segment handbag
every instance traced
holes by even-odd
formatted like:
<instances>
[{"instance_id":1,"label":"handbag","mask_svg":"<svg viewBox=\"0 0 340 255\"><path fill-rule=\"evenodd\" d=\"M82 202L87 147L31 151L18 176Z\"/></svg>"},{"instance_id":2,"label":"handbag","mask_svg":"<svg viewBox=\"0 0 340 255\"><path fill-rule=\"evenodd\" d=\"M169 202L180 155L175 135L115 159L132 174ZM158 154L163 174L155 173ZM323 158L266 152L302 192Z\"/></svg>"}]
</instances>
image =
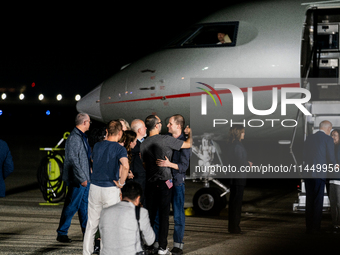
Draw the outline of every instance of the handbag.
<instances>
[{"instance_id":1,"label":"handbag","mask_svg":"<svg viewBox=\"0 0 340 255\"><path fill-rule=\"evenodd\" d=\"M135 212L138 225L138 229L140 234L140 240L141 246L143 250L139 252L136 253L136 255L145 255L146 253L144 248L145 246L144 241L142 237L142 231L140 229L139 218L140 220L140 206L135 206Z\"/></svg>"}]
</instances>

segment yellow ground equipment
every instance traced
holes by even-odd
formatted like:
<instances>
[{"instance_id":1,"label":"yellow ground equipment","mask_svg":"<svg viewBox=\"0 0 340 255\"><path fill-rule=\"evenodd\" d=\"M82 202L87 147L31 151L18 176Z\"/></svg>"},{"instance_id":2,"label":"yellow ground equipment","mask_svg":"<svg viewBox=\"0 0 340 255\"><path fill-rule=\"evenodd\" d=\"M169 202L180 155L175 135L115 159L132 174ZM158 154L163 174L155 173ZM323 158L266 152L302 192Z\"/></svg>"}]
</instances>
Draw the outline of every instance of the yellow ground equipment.
<instances>
[{"instance_id":1,"label":"yellow ground equipment","mask_svg":"<svg viewBox=\"0 0 340 255\"><path fill-rule=\"evenodd\" d=\"M54 148L40 148L40 150L47 151L47 155L41 161L38 170L37 175L39 186L44 198L48 203L40 203L40 205L52 205L62 200L65 196L67 192L67 188L66 184L62 180L62 176L64 160L64 153L60 153L66 149L62 148L59 148L59 146L63 141L67 139L69 132L65 132L62 139L58 143Z\"/></svg>"}]
</instances>

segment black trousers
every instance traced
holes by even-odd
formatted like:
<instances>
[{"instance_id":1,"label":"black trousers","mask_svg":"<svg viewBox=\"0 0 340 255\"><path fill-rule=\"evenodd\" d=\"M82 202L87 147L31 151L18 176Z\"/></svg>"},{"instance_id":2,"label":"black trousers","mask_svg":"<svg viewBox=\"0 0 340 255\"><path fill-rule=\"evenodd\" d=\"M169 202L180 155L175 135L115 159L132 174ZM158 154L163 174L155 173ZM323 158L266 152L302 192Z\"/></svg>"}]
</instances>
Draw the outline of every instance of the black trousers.
<instances>
[{"instance_id":1,"label":"black trousers","mask_svg":"<svg viewBox=\"0 0 340 255\"><path fill-rule=\"evenodd\" d=\"M230 188L230 193L228 211L228 231L231 233L240 233L241 231L239 224L240 225L242 206L242 204L244 189L245 185L231 185Z\"/></svg>"},{"instance_id":2,"label":"black trousers","mask_svg":"<svg viewBox=\"0 0 340 255\"><path fill-rule=\"evenodd\" d=\"M150 220L151 225L153 228L156 215L158 210L159 216L159 236L158 240L160 249L166 249L167 245L167 240L169 228L169 223L170 205L172 194L172 187L170 190L167 186L164 181L157 181L155 182L147 182L145 190L146 208L148 209Z\"/></svg>"},{"instance_id":3,"label":"black trousers","mask_svg":"<svg viewBox=\"0 0 340 255\"><path fill-rule=\"evenodd\" d=\"M305 181L306 193L306 209L305 213L306 219L306 229L307 233L320 230L322 217L323 203L324 194L325 180L321 179L307 179L306 177Z\"/></svg>"}]
</instances>

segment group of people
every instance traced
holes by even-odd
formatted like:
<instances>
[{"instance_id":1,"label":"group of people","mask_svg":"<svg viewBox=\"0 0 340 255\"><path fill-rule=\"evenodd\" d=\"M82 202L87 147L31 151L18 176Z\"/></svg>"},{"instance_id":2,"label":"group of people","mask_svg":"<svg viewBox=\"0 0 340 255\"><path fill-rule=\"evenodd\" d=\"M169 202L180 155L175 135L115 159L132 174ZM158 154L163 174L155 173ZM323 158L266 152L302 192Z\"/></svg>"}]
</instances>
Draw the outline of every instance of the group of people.
<instances>
[{"instance_id":1,"label":"group of people","mask_svg":"<svg viewBox=\"0 0 340 255\"><path fill-rule=\"evenodd\" d=\"M59 242L67 243L72 241L67 235L73 217L77 211L83 236L83 254L91 254L95 251L94 240L98 238L97 246L101 247L101 254L138 254L145 247L150 254L183 254L183 241L185 225L184 203L185 183L185 173L189 166L192 142L191 128L185 126L185 119L179 114L171 116L167 125L169 135L161 135L162 121L157 115L150 115L145 120L135 119L130 124L123 119L112 120L102 129L97 130L90 140L85 133L90 130L91 120L88 114L80 113L75 118L75 125L66 142L63 178L67 185L68 189L60 219L57 238ZM311 171L319 166L327 165L338 173L340 161L340 130L332 128L332 123L326 120L320 123L318 132L308 136L305 142L303 153L304 167L310 168L303 177L306 189L306 232L310 234L319 233L321 225L324 193L326 187L331 206L331 213L334 233L340 233L340 176L329 178L326 171ZM239 175L230 180L229 217L228 232L236 234L241 233L240 223L243 195L246 182L246 175ZM229 130L228 139L230 164L239 168L253 165L247 158L247 153L242 143L245 136L245 128L241 125L234 125ZM4 180L13 170L13 161L7 144L0 139L0 166L3 173L0 179L1 186L0 197L4 197ZM174 214L174 223L173 246L171 253L167 247L170 207L171 202Z\"/></svg>"},{"instance_id":2,"label":"group of people","mask_svg":"<svg viewBox=\"0 0 340 255\"><path fill-rule=\"evenodd\" d=\"M167 123L168 135L161 135L162 121L157 115L150 115L145 120L135 119L130 124L123 119L112 120L102 129L97 130L90 140L85 133L90 130L91 120L88 114L80 113L75 118L75 125L66 142L63 178L67 185L68 189L60 219L57 238L59 242L68 243L72 241L67 235L73 217L77 211L83 236L83 254L92 254L95 250L94 239L100 240L101 254L138 254L145 247L150 254L183 254L183 241L185 225L184 203L185 183L185 173L189 166L192 142L191 128L185 126L184 117L178 114L171 116ZM318 233L321 226L324 192L326 186L331 206L331 213L334 233L340 233L340 176L329 178L326 171L307 171L303 177L306 189L306 232L310 234ZM326 120L320 123L318 132L307 137L304 146L303 154L304 166L313 169L326 165L339 172L340 156L340 130L332 128L332 123ZM228 232L236 234L241 233L240 223L243 195L246 182L246 175L238 175L230 181L229 216ZM234 125L229 130L228 139L230 164L239 168L253 165L247 158L247 153L242 143L245 136L245 128L241 125ZM7 144L0 139L0 166L2 171L0 197L5 195L4 180L13 170L13 161ZM174 214L174 223L173 246L171 253L167 247L170 207L171 202Z\"/></svg>"},{"instance_id":3,"label":"group of people","mask_svg":"<svg viewBox=\"0 0 340 255\"><path fill-rule=\"evenodd\" d=\"M192 144L191 131L189 127L184 128L185 124L184 117L178 114L171 116L167 124L169 135L161 135L162 122L158 116L150 115L143 121L139 119L133 120L130 125L123 119L112 120L107 125L105 129L98 132L95 139L90 142L86 134L90 127L91 121L89 116L84 113L78 113L75 122L76 126L70 134L66 142L63 175L63 180L68 184L68 190L57 231L57 241L66 243L72 241L68 236L68 231L73 217L77 211L83 235L83 254L91 254L95 251L94 243L95 237L100 239L100 254L137 254L142 251L142 242L150 253L163 254L170 254L167 244L169 225L170 204L172 203L175 227L174 232L174 246L171 251L172 254L182 254L185 222L184 207L185 173L189 166L190 148Z\"/></svg>"},{"instance_id":4,"label":"group of people","mask_svg":"<svg viewBox=\"0 0 340 255\"><path fill-rule=\"evenodd\" d=\"M133 120L130 125L123 119L112 120L108 123L104 130L96 130L89 143L85 132L89 130L91 122L90 118L87 114L79 113L76 118L76 126L68 138L65 147L65 157L63 179L69 187L59 224L57 240L61 242L72 242L68 235L68 231L73 216L77 211L84 237L83 242L83 254L92 254L100 245L102 254L136 254L142 250L142 242L150 254L183 254L183 243L185 224L184 204L185 184L185 175L189 165L192 141L190 128L185 126L184 117L178 114L170 117L167 126L169 135L160 135L162 127L162 121L158 116L150 115L143 121L139 119ZM241 233L240 224L243 194L247 176L238 176L230 182L229 220L228 231L237 234ZM235 125L230 128L228 139L231 163L237 167L253 165L247 159L247 154L242 142L246 132L242 125ZM170 207L171 202L174 215L173 247L171 251L167 248ZM136 207L142 206L137 217ZM93 245L95 239L101 240Z\"/></svg>"},{"instance_id":5,"label":"group of people","mask_svg":"<svg viewBox=\"0 0 340 255\"><path fill-rule=\"evenodd\" d=\"M325 120L319 124L319 131L314 134L309 135L305 141L303 154L304 164L304 179L306 191L306 232L309 234L316 234L320 232L321 226L323 206L325 187L327 191L330 202L333 230L334 233L340 233L340 175L339 171L340 157L340 142L339 140L340 130L336 129L332 130L332 122ZM339 176L333 174L330 177L330 173L338 173ZM319 171L320 167L323 171Z\"/></svg>"},{"instance_id":6,"label":"group of people","mask_svg":"<svg viewBox=\"0 0 340 255\"><path fill-rule=\"evenodd\" d=\"M340 143L340 129L333 129L332 122L325 120L319 124L319 130L315 133L308 136L305 141L303 152L303 178L305 183L306 193L306 208L305 212L306 230L306 234L317 234L321 233L321 225L325 190L327 191L330 203L332 222L332 233L340 233ZM230 193L228 214L229 220L228 229L230 233L241 233L240 222L243 193L246 182L246 173L230 180ZM247 161L247 154L245 149L241 142L244 138L245 132L244 127L240 125L235 125L230 128L228 140L229 148L228 152L230 164L240 169L241 166L252 166L252 162Z\"/></svg>"}]
</instances>

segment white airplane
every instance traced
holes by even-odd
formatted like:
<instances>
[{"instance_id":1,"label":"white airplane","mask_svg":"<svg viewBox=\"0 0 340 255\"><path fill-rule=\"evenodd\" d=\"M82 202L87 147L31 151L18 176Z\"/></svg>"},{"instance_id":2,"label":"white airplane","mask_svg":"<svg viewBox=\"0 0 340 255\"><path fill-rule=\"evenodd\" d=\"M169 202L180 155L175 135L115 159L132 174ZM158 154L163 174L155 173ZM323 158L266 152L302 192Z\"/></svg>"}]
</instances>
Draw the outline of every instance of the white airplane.
<instances>
[{"instance_id":1,"label":"white airplane","mask_svg":"<svg viewBox=\"0 0 340 255\"><path fill-rule=\"evenodd\" d=\"M340 49L339 31L340 23L340 1L321 1L308 3L300 0L249 1L233 5L206 18L188 30L162 50L122 67L120 71L94 89L77 103L77 111L88 113L93 119L103 122L118 118L124 118L129 121L137 118L142 119L151 114L155 114L164 120L171 115L179 113L185 117L186 123L190 123L194 135L213 134L226 134L231 124L237 122L246 125L246 141L274 140L292 145L294 137L298 136L298 140L303 143L302 137L316 129L321 120L328 119L336 126L340 126L340 122L337 116L340 112L340 92L339 71ZM236 94L241 91L245 96L244 114L234 114L240 105L235 105ZM210 120L205 121L202 106L204 98L208 98L207 109ZM218 33L224 33L225 43L218 43ZM216 107L212 98L201 96L206 93L202 89L211 93L212 97L216 99ZM234 93L230 88L222 87L223 84L235 85ZM332 78L331 80L314 80L323 77ZM223 108L215 109L223 104Z\"/></svg>"}]
</instances>

